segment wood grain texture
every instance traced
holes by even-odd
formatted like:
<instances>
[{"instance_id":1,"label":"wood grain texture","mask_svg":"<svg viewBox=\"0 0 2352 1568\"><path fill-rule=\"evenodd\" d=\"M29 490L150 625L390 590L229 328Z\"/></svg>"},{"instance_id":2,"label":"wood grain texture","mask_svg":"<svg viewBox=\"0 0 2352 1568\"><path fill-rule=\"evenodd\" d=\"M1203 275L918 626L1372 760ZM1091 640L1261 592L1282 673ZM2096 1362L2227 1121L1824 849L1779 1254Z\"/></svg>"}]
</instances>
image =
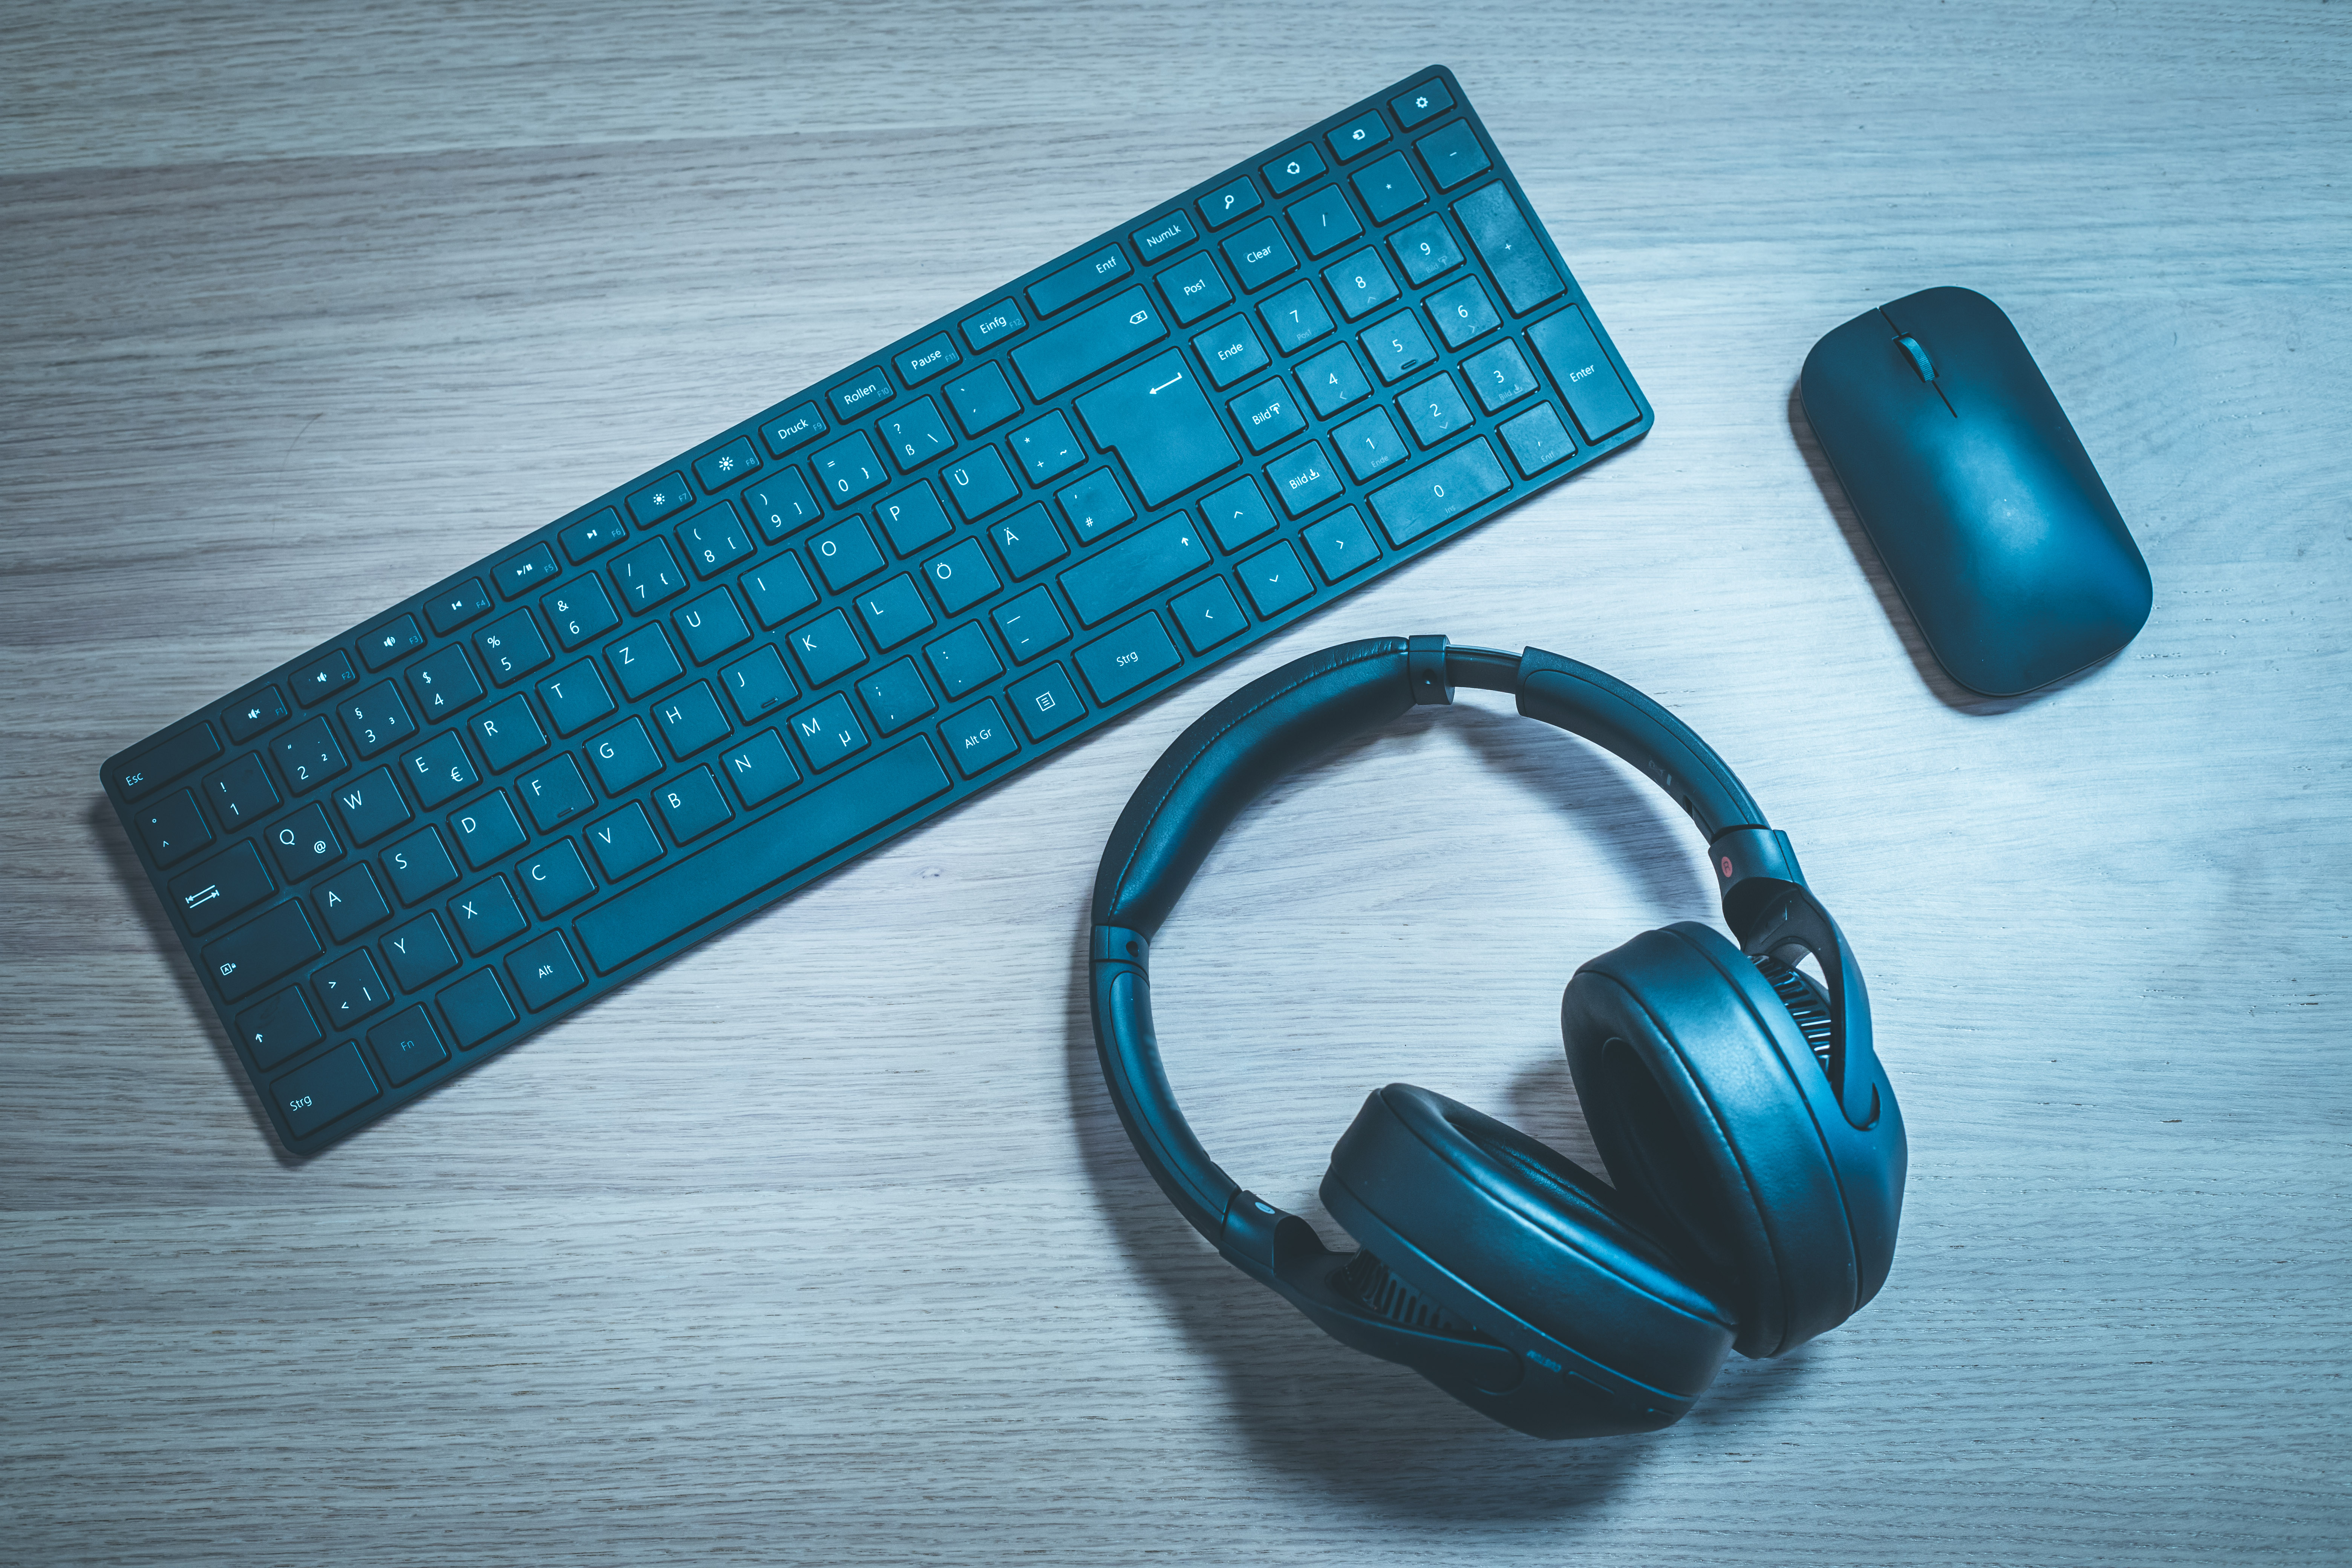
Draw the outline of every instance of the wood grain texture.
<instances>
[{"instance_id":1,"label":"wood grain texture","mask_svg":"<svg viewBox=\"0 0 2352 1568\"><path fill-rule=\"evenodd\" d=\"M2352 981L2352 509L2343 390L2352 374L2352 27L2342 5L14 5L0 19L11 88L0 100L0 1560L44 1563L1253 1562L2181 1563L2344 1558L2348 1509L2346 996ZM593 493L1429 59L1456 69L1660 413L1647 441L781 906L308 1165L279 1159L94 782L112 751ZM1915 1147L1902 1248L1885 1293L1851 1324L1780 1363L1735 1364L1684 1425L1645 1438L1538 1446L1335 1343L1201 1247L1139 1172L1099 1088L1076 954L1096 855L1135 780L1187 721L1244 679L1332 640L1423 630L1589 659L1688 717L1790 832L1863 957ZM1258 1190L1311 1215L1325 1153L1368 1089L1402 1078L1471 1101L1591 1160L1557 1040L1558 991L1578 963L1653 924L1713 914L1694 834L1641 779L1580 744L1470 699L1305 768L1236 826L1158 944L1159 1016L1172 1077L1209 1147ZM2035 352L2152 563L2158 606L2142 637L2107 666L2028 700L1972 700L1937 672L1820 460L1791 391L1810 343L1862 308L1947 281L1999 300Z\"/></svg>"}]
</instances>

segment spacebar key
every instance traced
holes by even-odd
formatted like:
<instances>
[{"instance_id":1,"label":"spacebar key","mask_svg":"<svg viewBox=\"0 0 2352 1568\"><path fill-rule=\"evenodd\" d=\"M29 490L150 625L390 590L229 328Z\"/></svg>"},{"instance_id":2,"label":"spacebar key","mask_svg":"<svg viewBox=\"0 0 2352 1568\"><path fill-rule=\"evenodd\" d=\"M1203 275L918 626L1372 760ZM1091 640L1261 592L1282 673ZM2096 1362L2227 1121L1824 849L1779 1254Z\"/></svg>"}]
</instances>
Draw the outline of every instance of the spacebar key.
<instances>
[{"instance_id":1,"label":"spacebar key","mask_svg":"<svg viewBox=\"0 0 2352 1568\"><path fill-rule=\"evenodd\" d=\"M928 742L919 735L688 858L577 920L576 931L598 972L607 974L944 792L951 786Z\"/></svg>"}]
</instances>

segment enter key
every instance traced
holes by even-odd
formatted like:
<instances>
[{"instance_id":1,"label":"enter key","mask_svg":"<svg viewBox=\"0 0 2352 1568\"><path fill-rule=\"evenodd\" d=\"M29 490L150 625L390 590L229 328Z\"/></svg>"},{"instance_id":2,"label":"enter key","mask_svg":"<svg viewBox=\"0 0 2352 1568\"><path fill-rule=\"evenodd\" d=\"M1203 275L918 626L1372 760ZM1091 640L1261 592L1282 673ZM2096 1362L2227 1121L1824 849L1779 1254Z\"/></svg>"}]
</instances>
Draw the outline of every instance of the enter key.
<instances>
[{"instance_id":1,"label":"enter key","mask_svg":"<svg viewBox=\"0 0 2352 1568\"><path fill-rule=\"evenodd\" d=\"M1149 508L1155 508L1204 480L1238 465L1240 456L1182 355L1172 350L1079 397L1076 405L1097 445L1118 452Z\"/></svg>"}]
</instances>

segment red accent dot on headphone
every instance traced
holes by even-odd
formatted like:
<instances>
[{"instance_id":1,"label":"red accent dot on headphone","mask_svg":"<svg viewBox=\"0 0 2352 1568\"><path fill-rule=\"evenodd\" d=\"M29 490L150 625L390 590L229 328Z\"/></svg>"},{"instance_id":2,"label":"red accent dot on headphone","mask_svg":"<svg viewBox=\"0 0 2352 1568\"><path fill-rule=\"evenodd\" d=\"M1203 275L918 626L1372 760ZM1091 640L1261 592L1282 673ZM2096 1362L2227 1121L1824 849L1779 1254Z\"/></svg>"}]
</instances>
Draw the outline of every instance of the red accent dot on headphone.
<instances>
[{"instance_id":1,"label":"red accent dot on headphone","mask_svg":"<svg viewBox=\"0 0 2352 1568\"><path fill-rule=\"evenodd\" d=\"M1734 866L1731 858L1727 855L1720 859L1721 875L1727 879L1733 875Z\"/></svg>"}]
</instances>

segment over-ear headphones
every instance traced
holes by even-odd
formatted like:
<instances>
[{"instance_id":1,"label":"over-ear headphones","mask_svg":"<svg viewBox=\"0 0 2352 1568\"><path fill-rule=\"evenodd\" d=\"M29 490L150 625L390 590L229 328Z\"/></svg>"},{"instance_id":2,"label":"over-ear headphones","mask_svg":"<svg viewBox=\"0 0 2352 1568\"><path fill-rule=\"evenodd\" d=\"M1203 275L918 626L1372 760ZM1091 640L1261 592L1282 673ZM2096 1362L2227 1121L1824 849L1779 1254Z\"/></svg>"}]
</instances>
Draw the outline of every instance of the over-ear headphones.
<instances>
[{"instance_id":1,"label":"over-ear headphones","mask_svg":"<svg viewBox=\"0 0 2352 1568\"><path fill-rule=\"evenodd\" d=\"M1093 900L1092 1001L1097 1047L1114 1105L1142 1161L1181 1213L1229 1259L1347 1344L1402 1364L1496 1420L1538 1437L1587 1436L1659 1429L1689 1410L1730 1351L1774 1357L1836 1326L1875 1296L1891 1264L1908 1154L1899 1109L1874 1050L1864 983L1842 931L1803 881L1793 850L1714 751L1655 701L1599 670L1533 647L1517 657L1418 637L1350 642L1302 658L1241 688L1191 725L1134 792L1106 847ZM1334 1254L1307 1222L1239 1187L1201 1146L1171 1096L1152 1030L1149 944L1226 825L1283 773L1313 752L1393 721L1414 704L1449 704L1457 685L1516 694L1519 712L1580 735L1631 763L1664 788L1703 829L1732 941L1694 921L1649 931L1581 966L1566 988L1560 1017L1571 1076L1613 1188L1534 1139L1445 1097L1403 1083L1374 1091L1335 1148L1319 1195L1363 1250ZM1795 967L1810 952L1825 984Z\"/></svg>"}]
</instances>

